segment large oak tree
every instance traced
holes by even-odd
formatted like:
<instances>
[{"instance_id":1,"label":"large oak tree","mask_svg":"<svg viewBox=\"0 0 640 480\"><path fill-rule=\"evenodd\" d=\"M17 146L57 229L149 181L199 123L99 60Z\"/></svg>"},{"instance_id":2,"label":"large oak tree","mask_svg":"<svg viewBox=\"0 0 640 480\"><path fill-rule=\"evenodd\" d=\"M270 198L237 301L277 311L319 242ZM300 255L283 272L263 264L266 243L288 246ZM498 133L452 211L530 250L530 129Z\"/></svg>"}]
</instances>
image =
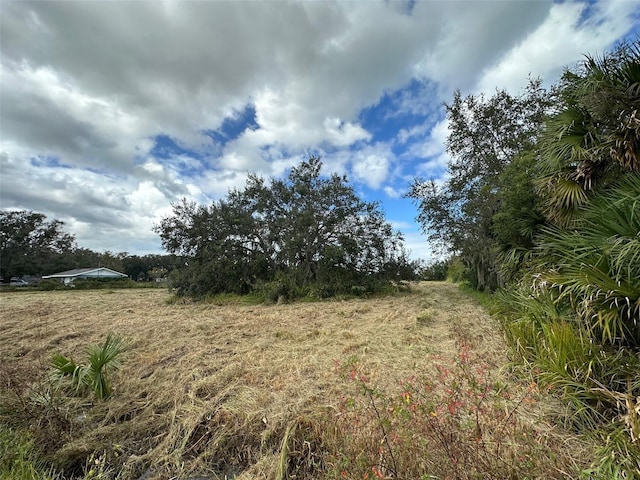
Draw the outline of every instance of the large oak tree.
<instances>
[{"instance_id":1,"label":"large oak tree","mask_svg":"<svg viewBox=\"0 0 640 480\"><path fill-rule=\"evenodd\" d=\"M378 204L362 201L344 176L324 177L320 175L322 164L318 158L313 157L290 170L286 179L266 179L250 174L244 189L230 191L227 197L206 206L184 201L173 206L173 214L165 218L155 227L167 252L188 257L188 267L174 280L178 293L197 296L221 292L246 293L267 282L284 282L301 294L314 292L322 296L358 289L372 290L378 282L397 279L408 272L401 236L387 222Z\"/></svg>"}]
</instances>

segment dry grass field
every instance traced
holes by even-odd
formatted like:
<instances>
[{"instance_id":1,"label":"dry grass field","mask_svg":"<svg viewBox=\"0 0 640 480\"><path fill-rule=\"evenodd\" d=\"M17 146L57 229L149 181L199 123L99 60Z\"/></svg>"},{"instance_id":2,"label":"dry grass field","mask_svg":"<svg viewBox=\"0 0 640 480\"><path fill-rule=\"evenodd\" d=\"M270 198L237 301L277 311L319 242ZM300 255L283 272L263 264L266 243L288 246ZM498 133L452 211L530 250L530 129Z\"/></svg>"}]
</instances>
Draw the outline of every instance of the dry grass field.
<instances>
[{"instance_id":1,"label":"dry grass field","mask_svg":"<svg viewBox=\"0 0 640 480\"><path fill-rule=\"evenodd\" d=\"M497 324L451 283L423 283L412 287L412 292L379 298L276 305L260 305L169 302L170 293L160 290L17 292L0 295L0 355L1 405L5 410L5 422L31 431L44 457L67 475L88 478L152 479L157 478L352 478L379 477L410 478L400 473L423 469L425 478L466 478L450 468L451 476L437 472L439 460L458 462L452 453L448 458L420 463L424 438L447 436L451 422L437 425L413 416L420 439L393 417L398 407L392 402L409 382L446 377L436 365L454 364L463 347L466 364L491 379L495 410L479 410L488 431L493 417L495 432L480 432L475 441L488 451L497 450L498 462L518 463L510 460L522 440L545 460L531 459L531 478L563 478L574 462L579 462L581 445L545 423L538 392L511 382L501 368L507 364L506 349ZM82 362L87 346L103 342L109 331L121 335L128 345L121 368L112 375L113 397L104 401L60 391L47 375L52 354L61 353ZM557 446L570 439L574 444L573 456ZM370 460L369 450L378 450L379 460ZM423 407L402 397L414 411ZM496 462L495 469L507 477L503 466ZM431 416L435 419L441 410L433 409ZM415 442L417 452L406 451Z\"/></svg>"}]
</instances>

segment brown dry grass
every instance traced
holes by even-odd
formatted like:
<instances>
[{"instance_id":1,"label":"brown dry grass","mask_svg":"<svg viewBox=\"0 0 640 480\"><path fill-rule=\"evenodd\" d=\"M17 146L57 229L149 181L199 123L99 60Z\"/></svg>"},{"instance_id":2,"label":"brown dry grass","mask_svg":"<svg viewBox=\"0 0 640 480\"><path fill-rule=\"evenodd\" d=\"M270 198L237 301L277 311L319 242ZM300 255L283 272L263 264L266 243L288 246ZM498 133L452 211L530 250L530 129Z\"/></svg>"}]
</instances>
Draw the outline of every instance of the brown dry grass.
<instances>
[{"instance_id":1,"label":"brown dry grass","mask_svg":"<svg viewBox=\"0 0 640 480\"><path fill-rule=\"evenodd\" d=\"M117 473L120 478L184 478L205 472L208 478L277 478L286 476L286 454L306 456L308 478L320 476L325 467L321 452L332 435L318 430L324 419L336 414L340 398L355 386L340 375L341 366L357 358L358 366L378 388L396 390L399 380L418 375L431 375L433 356L452 357L457 351L456 339L463 335L479 356L497 372L506 362L506 347L495 322L451 284L428 282L413 287L413 293L381 298L282 305L225 305L168 303L169 293L157 290L19 292L0 295L0 365L4 372L5 403L11 390L17 391L15 372L43 371L52 354L61 353L81 360L86 346L103 341L109 331L118 333L130 344L122 367L113 377L114 397L104 402L70 399L49 400L51 409L60 421L41 434L59 436L44 443L53 462L71 472L82 472L91 454L97 467Z\"/></svg>"}]
</instances>

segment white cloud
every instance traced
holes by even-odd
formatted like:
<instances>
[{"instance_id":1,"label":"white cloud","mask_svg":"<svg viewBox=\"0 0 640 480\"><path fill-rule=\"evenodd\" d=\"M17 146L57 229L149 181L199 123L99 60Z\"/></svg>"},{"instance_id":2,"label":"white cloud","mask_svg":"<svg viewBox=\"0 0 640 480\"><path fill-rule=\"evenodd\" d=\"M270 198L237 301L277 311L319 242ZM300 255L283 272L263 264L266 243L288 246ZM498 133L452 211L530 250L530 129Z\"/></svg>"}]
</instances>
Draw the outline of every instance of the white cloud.
<instances>
[{"instance_id":1,"label":"white cloud","mask_svg":"<svg viewBox=\"0 0 640 480\"><path fill-rule=\"evenodd\" d=\"M417 90L395 94L397 112L380 121L399 120L403 114L433 115L456 87L468 92L478 87L492 92L496 85L516 88L527 75L552 75L587 52L600 52L627 31L637 19L638 1L598 2L590 6L585 19L582 3L554 3L550 1L476 2L428 2L406 3L398 2L164 2L2 2L0 20L0 107L1 208L27 208L42 211L78 227L78 239L91 248L129 249L134 237L140 239L139 248L158 245L154 234L145 230L174 201L183 195L201 201L225 195L230 188L243 186L248 171L278 176L310 153L322 153L326 172L339 172L392 198L415 173L441 174L447 159L443 149L447 124L430 119L420 125L400 123L395 141L375 138L384 125L364 124L361 111L412 82L420 84ZM255 109L255 126L219 142L202 132L220 129L226 119L235 121L248 105ZM160 155L153 149L156 135L166 135L188 153ZM30 164L33 158L49 159L39 166ZM50 163L53 156L63 167ZM393 152L402 145L403 155Z\"/></svg>"},{"instance_id":2,"label":"white cloud","mask_svg":"<svg viewBox=\"0 0 640 480\"><path fill-rule=\"evenodd\" d=\"M421 260L427 263L431 263L431 262L444 259L446 257L440 251L429 244L426 236L417 231L405 227L403 230L405 231L404 235L405 245L409 253L409 258L416 260Z\"/></svg>"},{"instance_id":3,"label":"white cloud","mask_svg":"<svg viewBox=\"0 0 640 480\"><path fill-rule=\"evenodd\" d=\"M371 138L371 134L358 125L351 123L342 122L339 118L328 118L323 121L327 138L332 145L340 147L343 146L348 146L362 140L368 140Z\"/></svg>"},{"instance_id":4,"label":"white cloud","mask_svg":"<svg viewBox=\"0 0 640 480\"><path fill-rule=\"evenodd\" d=\"M543 1L502 2L428 2L416 4L416 15L425 16L433 14L434 4L445 11L438 19L438 39L427 47L421 60L415 67L415 73L430 79L440 87L441 98L448 98L454 88L459 88L464 91L474 85L478 74L486 65L494 62L540 24L547 15L552 3Z\"/></svg>"},{"instance_id":5,"label":"white cloud","mask_svg":"<svg viewBox=\"0 0 640 480\"><path fill-rule=\"evenodd\" d=\"M497 88L504 88L515 93L526 84L528 74L540 76L548 82L556 80L564 67L571 67L586 54L600 53L626 34L638 20L640 3L636 0L598 2L590 7L586 4L570 2L554 4L543 22L525 38L511 49L495 64L486 69L478 82L477 91L491 93ZM584 13L589 8L590 17L584 18Z\"/></svg>"},{"instance_id":6,"label":"white cloud","mask_svg":"<svg viewBox=\"0 0 640 480\"><path fill-rule=\"evenodd\" d=\"M383 189L384 193L390 198L396 199L401 197L402 196L401 192L390 186L384 186Z\"/></svg>"},{"instance_id":7,"label":"white cloud","mask_svg":"<svg viewBox=\"0 0 640 480\"><path fill-rule=\"evenodd\" d=\"M365 184L372 189L379 189L385 180L389 180L389 171L393 155L388 146L384 144L377 144L372 146L368 146L356 152L350 154L352 164L351 169L352 175L354 180Z\"/></svg>"}]
</instances>

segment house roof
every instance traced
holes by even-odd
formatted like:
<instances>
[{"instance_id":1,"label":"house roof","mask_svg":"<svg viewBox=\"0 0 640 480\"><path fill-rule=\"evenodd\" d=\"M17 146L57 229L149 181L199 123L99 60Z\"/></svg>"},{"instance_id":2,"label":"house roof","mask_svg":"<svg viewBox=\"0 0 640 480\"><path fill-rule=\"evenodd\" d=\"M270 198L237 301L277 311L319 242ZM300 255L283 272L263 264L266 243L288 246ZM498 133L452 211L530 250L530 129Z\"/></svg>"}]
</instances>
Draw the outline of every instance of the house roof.
<instances>
[{"instance_id":1,"label":"house roof","mask_svg":"<svg viewBox=\"0 0 640 480\"><path fill-rule=\"evenodd\" d=\"M94 272L101 271L109 272L119 276L126 277L127 275L105 267L99 267L95 268L87 268L75 269L44 276L41 278L56 278L71 277L75 277L83 275Z\"/></svg>"}]
</instances>

